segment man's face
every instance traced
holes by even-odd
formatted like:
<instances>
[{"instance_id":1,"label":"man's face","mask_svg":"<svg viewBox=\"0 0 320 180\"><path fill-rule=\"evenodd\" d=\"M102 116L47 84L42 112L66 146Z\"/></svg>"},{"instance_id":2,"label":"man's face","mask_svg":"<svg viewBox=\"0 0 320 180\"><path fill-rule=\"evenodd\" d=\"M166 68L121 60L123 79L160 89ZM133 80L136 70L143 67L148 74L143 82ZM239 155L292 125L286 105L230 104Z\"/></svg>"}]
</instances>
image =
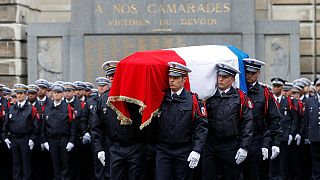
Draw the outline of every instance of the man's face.
<instances>
[{"instance_id":1,"label":"man's face","mask_svg":"<svg viewBox=\"0 0 320 180\"><path fill-rule=\"evenodd\" d=\"M29 101L34 102L35 101L37 97L37 93L35 92L30 92L29 91L28 96Z\"/></svg>"},{"instance_id":2,"label":"man's face","mask_svg":"<svg viewBox=\"0 0 320 180\"><path fill-rule=\"evenodd\" d=\"M17 102L17 96L16 95L12 95L11 98L11 103L14 104Z\"/></svg>"},{"instance_id":3,"label":"man's face","mask_svg":"<svg viewBox=\"0 0 320 180\"><path fill-rule=\"evenodd\" d=\"M112 83L114 78L114 74L110 74L112 75L107 75L107 79L108 77L111 83Z\"/></svg>"},{"instance_id":4,"label":"man's face","mask_svg":"<svg viewBox=\"0 0 320 180\"><path fill-rule=\"evenodd\" d=\"M84 96L85 95L87 97L89 97L91 93L91 90L85 90Z\"/></svg>"},{"instance_id":5,"label":"man's face","mask_svg":"<svg viewBox=\"0 0 320 180\"><path fill-rule=\"evenodd\" d=\"M295 99L299 99L300 97L300 92L298 91L293 91L292 93L292 97Z\"/></svg>"},{"instance_id":6,"label":"man's face","mask_svg":"<svg viewBox=\"0 0 320 180\"><path fill-rule=\"evenodd\" d=\"M51 99L53 95L52 96L53 92L50 90L48 90L46 95L47 95L49 99Z\"/></svg>"},{"instance_id":7,"label":"man's face","mask_svg":"<svg viewBox=\"0 0 320 180\"><path fill-rule=\"evenodd\" d=\"M38 96L42 98L42 97L46 96L47 92L47 88L43 87L39 87L39 89Z\"/></svg>"},{"instance_id":8,"label":"man's face","mask_svg":"<svg viewBox=\"0 0 320 180\"><path fill-rule=\"evenodd\" d=\"M218 88L223 91L231 87L234 81L235 81L235 77L231 75L218 75L217 79L218 83Z\"/></svg>"},{"instance_id":9,"label":"man's face","mask_svg":"<svg viewBox=\"0 0 320 180\"><path fill-rule=\"evenodd\" d=\"M63 94L64 93L60 92L53 91L52 96L53 94L53 99L57 101L61 100L63 98Z\"/></svg>"},{"instance_id":10,"label":"man's face","mask_svg":"<svg viewBox=\"0 0 320 180\"><path fill-rule=\"evenodd\" d=\"M24 92L18 92L16 93L17 99L20 103L21 102L25 100L26 98L26 93Z\"/></svg>"},{"instance_id":11,"label":"man's face","mask_svg":"<svg viewBox=\"0 0 320 180\"><path fill-rule=\"evenodd\" d=\"M175 92L181 89L184 85L184 82L185 84L187 78L186 77L178 76L169 76L169 86L171 90Z\"/></svg>"},{"instance_id":12,"label":"man's face","mask_svg":"<svg viewBox=\"0 0 320 180\"><path fill-rule=\"evenodd\" d=\"M274 84L272 89L273 93L277 96L280 96L282 92L282 86L280 85L275 84L275 86Z\"/></svg>"},{"instance_id":13,"label":"man's face","mask_svg":"<svg viewBox=\"0 0 320 180\"><path fill-rule=\"evenodd\" d=\"M110 86L106 85L104 86L98 86L98 94L101 95L110 88L108 87Z\"/></svg>"},{"instance_id":14,"label":"man's face","mask_svg":"<svg viewBox=\"0 0 320 180\"><path fill-rule=\"evenodd\" d=\"M260 74L260 71L256 72L254 72L246 71L246 82L250 84L252 84L256 82L257 81Z\"/></svg>"},{"instance_id":15,"label":"man's face","mask_svg":"<svg viewBox=\"0 0 320 180\"><path fill-rule=\"evenodd\" d=\"M316 91L319 95L320 91L320 84L318 85L316 85Z\"/></svg>"},{"instance_id":16,"label":"man's face","mask_svg":"<svg viewBox=\"0 0 320 180\"><path fill-rule=\"evenodd\" d=\"M64 94L66 98L66 99L71 100L75 94L75 91L73 90L66 90L64 93Z\"/></svg>"},{"instance_id":17,"label":"man's face","mask_svg":"<svg viewBox=\"0 0 320 180\"><path fill-rule=\"evenodd\" d=\"M285 97L290 97L292 93L292 90L283 90L282 93Z\"/></svg>"}]
</instances>

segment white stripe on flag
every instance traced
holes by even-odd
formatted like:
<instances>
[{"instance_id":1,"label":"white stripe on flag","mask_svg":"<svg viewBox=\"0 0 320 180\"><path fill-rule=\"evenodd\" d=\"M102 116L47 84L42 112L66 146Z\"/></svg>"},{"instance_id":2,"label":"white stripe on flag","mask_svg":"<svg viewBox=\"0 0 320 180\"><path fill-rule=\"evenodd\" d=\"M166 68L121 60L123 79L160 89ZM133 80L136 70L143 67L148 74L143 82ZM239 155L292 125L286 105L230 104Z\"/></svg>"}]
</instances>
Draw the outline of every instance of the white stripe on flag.
<instances>
[{"instance_id":1,"label":"white stripe on flag","mask_svg":"<svg viewBox=\"0 0 320 180\"><path fill-rule=\"evenodd\" d=\"M206 98L210 97L215 93L217 82L217 73L216 64L220 62L224 62L230 65L239 69L238 58L229 48L225 46L213 45L207 45L205 46L195 46L176 48L170 49L175 51L181 58L185 60L186 64L192 71L189 75L190 79L190 83L191 91L196 93L202 98ZM234 84L235 87L239 87L239 77L237 74L236 78L236 82Z\"/></svg>"}]
</instances>

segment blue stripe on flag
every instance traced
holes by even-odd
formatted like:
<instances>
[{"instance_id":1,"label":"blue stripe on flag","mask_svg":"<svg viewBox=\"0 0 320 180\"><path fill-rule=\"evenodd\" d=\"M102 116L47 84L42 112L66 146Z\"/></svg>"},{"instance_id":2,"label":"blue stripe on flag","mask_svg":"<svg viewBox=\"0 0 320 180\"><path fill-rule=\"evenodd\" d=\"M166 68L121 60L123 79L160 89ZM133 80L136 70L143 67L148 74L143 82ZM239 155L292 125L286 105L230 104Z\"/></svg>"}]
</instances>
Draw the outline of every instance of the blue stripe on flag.
<instances>
[{"instance_id":1,"label":"blue stripe on flag","mask_svg":"<svg viewBox=\"0 0 320 180\"><path fill-rule=\"evenodd\" d=\"M244 91L246 93L247 93L247 89L245 77L245 70L244 66L243 61L244 58L248 58L249 56L247 54L235 47L230 45L226 46L238 57L239 70L241 73L239 75L240 85L240 89Z\"/></svg>"}]
</instances>

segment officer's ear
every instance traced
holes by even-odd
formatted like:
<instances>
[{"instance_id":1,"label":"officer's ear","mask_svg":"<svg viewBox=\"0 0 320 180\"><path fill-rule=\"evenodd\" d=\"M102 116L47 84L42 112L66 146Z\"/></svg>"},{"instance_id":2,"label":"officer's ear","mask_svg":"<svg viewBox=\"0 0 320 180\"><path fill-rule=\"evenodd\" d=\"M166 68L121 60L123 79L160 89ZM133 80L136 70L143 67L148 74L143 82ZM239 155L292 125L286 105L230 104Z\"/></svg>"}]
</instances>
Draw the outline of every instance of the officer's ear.
<instances>
[{"instance_id":1,"label":"officer's ear","mask_svg":"<svg viewBox=\"0 0 320 180\"><path fill-rule=\"evenodd\" d=\"M187 79L187 76L182 76L182 80L184 84L185 83Z\"/></svg>"}]
</instances>

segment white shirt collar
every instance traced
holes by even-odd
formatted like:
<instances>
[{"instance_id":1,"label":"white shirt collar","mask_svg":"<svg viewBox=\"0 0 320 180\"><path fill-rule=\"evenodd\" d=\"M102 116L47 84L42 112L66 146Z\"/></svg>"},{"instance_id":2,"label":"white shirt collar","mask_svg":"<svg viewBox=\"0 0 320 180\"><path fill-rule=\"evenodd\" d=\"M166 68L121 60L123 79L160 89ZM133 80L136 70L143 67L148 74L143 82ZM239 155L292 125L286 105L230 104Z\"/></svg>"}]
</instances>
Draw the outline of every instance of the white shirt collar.
<instances>
[{"instance_id":1,"label":"white shirt collar","mask_svg":"<svg viewBox=\"0 0 320 180\"><path fill-rule=\"evenodd\" d=\"M222 92L226 93L229 92L230 88L231 89L231 87L223 91L221 89L218 88L218 91L221 95L222 93Z\"/></svg>"},{"instance_id":2,"label":"white shirt collar","mask_svg":"<svg viewBox=\"0 0 320 180\"><path fill-rule=\"evenodd\" d=\"M66 102L68 103L72 103L74 101L75 97L74 95L70 101L66 98Z\"/></svg>"},{"instance_id":3,"label":"white shirt collar","mask_svg":"<svg viewBox=\"0 0 320 180\"><path fill-rule=\"evenodd\" d=\"M23 107L26 102L26 100L25 100L21 102L18 101L17 104L18 102L18 106Z\"/></svg>"},{"instance_id":4,"label":"white shirt collar","mask_svg":"<svg viewBox=\"0 0 320 180\"><path fill-rule=\"evenodd\" d=\"M46 98L48 97L44 96L44 98L40 99L41 98L37 97L37 100L42 102L46 101Z\"/></svg>"},{"instance_id":5,"label":"white shirt collar","mask_svg":"<svg viewBox=\"0 0 320 180\"><path fill-rule=\"evenodd\" d=\"M173 93L177 93L175 94L180 95L184 88L182 87L181 89L176 92L173 92L171 89L171 95L172 97Z\"/></svg>"},{"instance_id":6,"label":"white shirt collar","mask_svg":"<svg viewBox=\"0 0 320 180\"><path fill-rule=\"evenodd\" d=\"M303 100L304 99L304 95L303 94L300 98L300 100Z\"/></svg>"},{"instance_id":7,"label":"white shirt collar","mask_svg":"<svg viewBox=\"0 0 320 180\"><path fill-rule=\"evenodd\" d=\"M62 101L62 100L58 101L54 101L54 107L56 107L60 105Z\"/></svg>"},{"instance_id":8,"label":"white shirt collar","mask_svg":"<svg viewBox=\"0 0 320 180\"><path fill-rule=\"evenodd\" d=\"M85 101L85 96L82 96L80 99L80 101L83 101L81 102Z\"/></svg>"},{"instance_id":9,"label":"white shirt collar","mask_svg":"<svg viewBox=\"0 0 320 180\"><path fill-rule=\"evenodd\" d=\"M282 95L278 96L278 97L274 94L274 98L277 100L279 98L280 103L279 101L280 104L282 97Z\"/></svg>"}]
</instances>

